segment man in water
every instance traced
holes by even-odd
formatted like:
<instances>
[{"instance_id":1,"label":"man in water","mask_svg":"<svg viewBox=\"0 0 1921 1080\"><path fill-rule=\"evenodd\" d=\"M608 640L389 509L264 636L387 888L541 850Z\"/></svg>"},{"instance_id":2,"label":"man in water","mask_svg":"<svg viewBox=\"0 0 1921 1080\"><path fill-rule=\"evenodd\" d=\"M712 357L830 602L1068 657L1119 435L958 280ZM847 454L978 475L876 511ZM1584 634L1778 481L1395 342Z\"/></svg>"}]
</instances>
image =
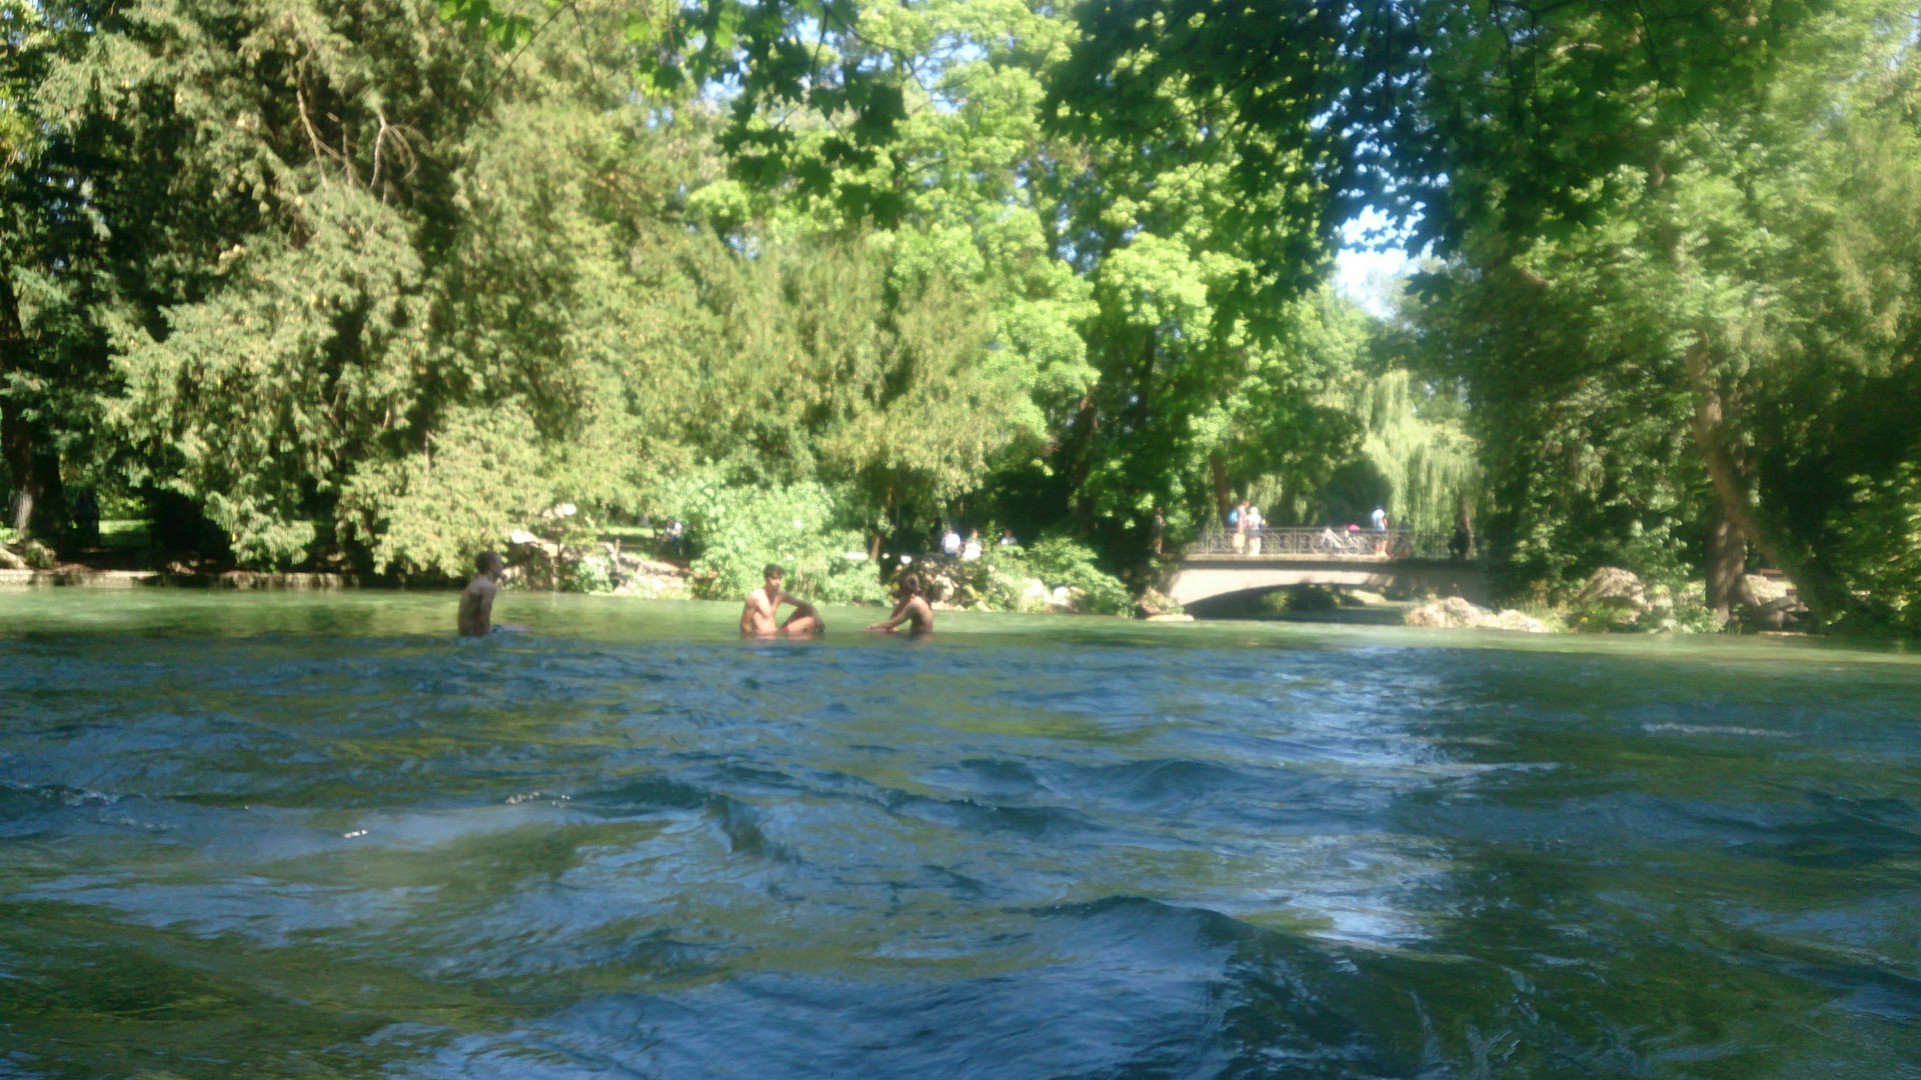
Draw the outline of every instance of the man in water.
<instances>
[{"instance_id":1,"label":"man in water","mask_svg":"<svg viewBox=\"0 0 1921 1080\"><path fill-rule=\"evenodd\" d=\"M794 637L818 634L824 632L824 622L816 608L806 601L785 593L782 587L784 569L775 563L764 568L764 585L747 595L740 622L741 633L757 636L771 636L780 632ZM777 610L782 603L791 604L794 610L785 623L777 623Z\"/></svg>"},{"instance_id":2,"label":"man in water","mask_svg":"<svg viewBox=\"0 0 1921 1080\"><path fill-rule=\"evenodd\" d=\"M869 625L867 629L871 631L893 631L904 622L911 622L911 633L918 636L932 633L933 619L930 605L920 594L920 583L917 575L910 572L900 576L897 586L898 599L891 617L886 621Z\"/></svg>"},{"instance_id":3,"label":"man in water","mask_svg":"<svg viewBox=\"0 0 1921 1080\"><path fill-rule=\"evenodd\" d=\"M477 576L471 581L461 595L457 619L458 633L462 636L483 636L491 631L491 609L497 590L497 582L504 569L504 562L499 554L487 550L476 557Z\"/></svg>"}]
</instances>

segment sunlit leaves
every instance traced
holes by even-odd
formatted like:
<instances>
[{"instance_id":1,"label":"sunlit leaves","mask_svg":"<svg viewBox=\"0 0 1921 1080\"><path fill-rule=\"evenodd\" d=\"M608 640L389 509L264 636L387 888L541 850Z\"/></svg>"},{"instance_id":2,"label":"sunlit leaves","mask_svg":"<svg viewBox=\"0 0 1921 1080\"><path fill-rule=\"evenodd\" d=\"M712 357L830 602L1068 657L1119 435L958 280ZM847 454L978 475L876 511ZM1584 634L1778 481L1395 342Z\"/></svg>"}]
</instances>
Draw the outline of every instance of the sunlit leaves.
<instances>
[{"instance_id":1,"label":"sunlit leaves","mask_svg":"<svg viewBox=\"0 0 1921 1080\"><path fill-rule=\"evenodd\" d=\"M533 32L535 24L531 17L517 12L504 11L491 0L440 0L439 14L442 19L457 22L483 35L502 49L512 50L520 46Z\"/></svg>"}]
</instances>

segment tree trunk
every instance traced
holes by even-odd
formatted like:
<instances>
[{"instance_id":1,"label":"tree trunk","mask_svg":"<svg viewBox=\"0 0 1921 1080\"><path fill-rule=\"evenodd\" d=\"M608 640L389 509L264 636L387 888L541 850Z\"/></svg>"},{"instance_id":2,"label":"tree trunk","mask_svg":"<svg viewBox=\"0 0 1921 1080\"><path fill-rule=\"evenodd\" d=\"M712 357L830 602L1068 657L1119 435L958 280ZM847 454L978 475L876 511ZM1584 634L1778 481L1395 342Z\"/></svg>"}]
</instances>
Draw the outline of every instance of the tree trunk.
<instances>
[{"instance_id":1,"label":"tree trunk","mask_svg":"<svg viewBox=\"0 0 1921 1080\"><path fill-rule=\"evenodd\" d=\"M1069 503L1078 511L1083 509L1078 498L1079 492L1091 471L1093 439L1098 429L1099 421L1099 411L1091 391L1084 395L1077 409L1073 446L1068 463L1068 486L1066 494Z\"/></svg>"},{"instance_id":2,"label":"tree trunk","mask_svg":"<svg viewBox=\"0 0 1921 1080\"><path fill-rule=\"evenodd\" d=\"M1710 361L1710 347L1705 338L1698 338L1684 356L1693 405L1692 435L1711 482L1716 510L1708 554L1708 601L1725 623L1735 603L1753 603L1745 582L1745 544L1750 541L1770 563L1790 574L1816 621L1835 608L1816 569L1789 558L1789 552L1765 526L1750 504L1747 480L1726 438L1724 404Z\"/></svg>"},{"instance_id":3,"label":"tree trunk","mask_svg":"<svg viewBox=\"0 0 1921 1080\"><path fill-rule=\"evenodd\" d=\"M1224 523L1232 504L1232 498L1225 475L1224 465L1217 450L1209 453L1209 463L1217 505L1217 523Z\"/></svg>"},{"instance_id":4,"label":"tree trunk","mask_svg":"<svg viewBox=\"0 0 1921 1080\"><path fill-rule=\"evenodd\" d=\"M1709 537L1706 565L1706 589L1708 606L1714 610L1719 624L1725 626L1733 616L1735 605L1745 598L1745 557L1746 537L1724 512L1717 500Z\"/></svg>"},{"instance_id":5,"label":"tree trunk","mask_svg":"<svg viewBox=\"0 0 1921 1080\"><path fill-rule=\"evenodd\" d=\"M5 459L15 497L8 525L23 532L36 526L56 534L64 525L60 514L64 506L58 449L27 415L26 402L17 396L5 395L5 376L29 370L30 344L20 318L17 299L9 275L0 267L0 457Z\"/></svg>"},{"instance_id":6,"label":"tree trunk","mask_svg":"<svg viewBox=\"0 0 1921 1080\"><path fill-rule=\"evenodd\" d=\"M33 444L31 428L12 399L0 399L0 450L4 455L9 472L11 496L7 521L10 528L20 532L28 532L36 500L37 488L33 463Z\"/></svg>"},{"instance_id":7,"label":"tree trunk","mask_svg":"<svg viewBox=\"0 0 1921 1080\"><path fill-rule=\"evenodd\" d=\"M892 506L893 489L891 484L884 493L882 506L876 524L870 531L868 551L869 561L876 564L880 558L883 539L880 523L886 520Z\"/></svg>"},{"instance_id":8,"label":"tree trunk","mask_svg":"<svg viewBox=\"0 0 1921 1080\"><path fill-rule=\"evenodd\" d=\"M12 496L8 523L11 528L24 532L30 524L37 490L34 462L34 444L31 426L22 414L20 403L11 396L0 396L0 452L8 469ZM0 268L0 380L23 366L26 341L10 276L4 268ZM0 383L0 393L4 393L4 385Z\"/></svg>"},{"instance_id":9,"label":"tree trunk","mask_svg":"<svg viewBox=\"0 0 1921 1080\"><path fill-rule=\"evenodd\" d=\"M1825 578L1817 581L1818 569L1785 557L1790 553L1761 522L1750 503L1749 483L1725 434L1725 404L1713 365L1712 346L1706 334L1698 332L1683 357L1692 405L1691 432L1711 482L1715 506L1706 570L1709 603L1725 625L1734 602L1753 603L1745 582L1745 544L1751 541L1768 561L1793 576L1815 620L1838 607L1824 586ZM1684 282L1690 278L1690 263L1677 213L1664 229L1669 257L1679 279ZM1650 163L1649 189L1662 189L1669 174L1657 151Z\"/></svg>"}]
</instances>

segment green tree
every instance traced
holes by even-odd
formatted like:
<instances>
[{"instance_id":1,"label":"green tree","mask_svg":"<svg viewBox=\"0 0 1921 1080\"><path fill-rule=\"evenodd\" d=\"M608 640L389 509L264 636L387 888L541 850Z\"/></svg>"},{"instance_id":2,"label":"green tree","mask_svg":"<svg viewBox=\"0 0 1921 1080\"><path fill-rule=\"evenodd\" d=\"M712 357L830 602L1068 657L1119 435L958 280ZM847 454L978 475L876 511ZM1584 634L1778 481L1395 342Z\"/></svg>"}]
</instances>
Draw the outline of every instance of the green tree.
<instances>
[{"instance_id":1,"label":"green tree","mask_svg":"<svg viewBox=\"0 0 1921 1080\"><path fill-rule=\"evenodd\" d=\"M1821 618L1844 621L1856 594L1841 585L1843 550L1830 534L1855 474L1883 477L1913 449L1915 412L1904 317L1913 262L1904 197L1921 174L1904 88L1913 78L1904 37L1873 5L1855 5L1800 25L1801 35L1778 42L1765 85L1644 127L1643 162L1619 167L1592 187L1594 206L1526 236L1496 216L1472 226L1436 297L1434 328L1473 386L1487 443L1513 455L1494 464L1515 555L1546 570L1583 571L1606 553L1635 547L1652 564L1704 566L1711 605L1725 616L1740 595L1747 544L1792 574Z\"/></svg>"},{"instance_id":2,"label":"green tree","mask_svg":"<svg viewBox=\"0 0 1921 1080\"><path fill-rule=\"evenodd\" d=\"M724 258L703 281L703 301L715 314L718 336L703 359L678 435L702 462L721 468L731 483L746 486L819 481L846 492L844 524L866 527L872 547L889 513L904 508L931 512L947 500L978 485L992 455L1019 431L1025 401L1022 369L994 347L991 322L979 293L947 278L902 272L888 235L767 241L753 258Z\"/></svg>"},{"instance_id":3,"label":"green tree","mask_svg":"<svg viewBox=\"0 0 1921 1080\"><path fill-rule=\"evenodd\" d=\"M1169 88L1221 100L1220 127L1265 134L1302 157L1246 155L1234 171L1240 204L1249 208L1308 171L1310 204L1338 208L1363 200L1396 210L1453 265L1439 320L1462 333L1450 352L1478 372L1471 381L1485 446L1529 448L1491 466L1495 493L1512 515L1510 550L1560 561L1584 540L1616 544L1640 535L1700 551L1714 603L1725 612L1739 583L1747 543L1793 573L1819 616L1840 619L1852 600L1836 582L1835 546L1821 539L1848 474L1838 461L1901 458L1912 440L1890 437L1911 414L1899 328L1907 273L1895 198L1915 173L1904 101L1912 33L1910 13L1878 0L1731 5L1690 0L1627 4L1448 2L1418 5L1251 6L1204 0L1104 0L1079 8L1083 36L1055 94L1082 128L1173 133L1182 121L1163 104ZM1550 478L1531 447L1548 447L1578 480ZM1842 419L1883 437L1855 442Z\"/></svg>"},{"instance_id":4,"label":"green tree","mask_svg":"<svg viewBox=\"0 0 1921 1080\"><path fill-rule=\"evenodd\" d=\"M1272 472L1324 474L1355 449L1354 423L1326 397L1331 369L1353 358L1327 345L1322 302L1295 302L1326 265L1319 237L1331 227L1301 186L1316 183L1298 151L1258 132L1218 130L1211 121L1223 101L1172 88L1153 96L1179 129L1142 138L1057 124L1067 137L1049 137L1045 79L1067 59L1076 33L1066 11L1017 1L928 2L901 4L717 4L683 15L660 34L676 48L642 53L641 69L673 84L722 77L738 87L720 143L732 151L732 180L696 192L693 201L738 250L761 253L794 236L866 236L891 252L894 295L913 296L918 282L943 281L976 297L990 336L986 358L1023 402L991 473L967 484L921 485L919 514L986 482L975 503L1032 531L1064 525L1099 537L1109 553L1143 554L1145 519L1157 501L1196 521L1211 516L1225 486ZM1246 159L1303 162L1298 184L1278 186L1250 215L1232 199L1230 178ZM900 484L869 484L894 493L884 512L901 512Z\"/></svg>"},{"instance_id":5,"label":"green tree","mask_svg":"<svg viewBox=\"0 0 1921 1080\"><path fill-rule=\"evenodd\" d=\"M44 351L96 409L94 432L127 447L137 478L200 504L248 565L288 565L327 553L402 572L460 573L476 545L496 542L548 495L620 509L638 506L642 478L689 456L668 438L672 417L649 389L693 365L684 344L711 323L682 264L714 256L682 216L681 135L653 132L619 65L572 45L504 59L491 44L440 20L433 6L266 0L193 2L120 5L89 19L61 15L71 39L49 54L26 96L46 142L41 161L70 161L68 207L41 218L87 222L48 243L51 284L35 292L34 316L65 335Z\"/></svg>"},{"instance_id":6,"label":"green tree","mask_svg":"<svg viewBox=\"0 0 1921 1080\"><path fill-rule=\"evenodd\" d=\"M42 92L47 79L87 46L85 27L108 15L102 5L8 1L0 4L0 454L11 499L7 521L15 529L55 530L62 518L62 457L101 455L92 398L107 382L105 331L88 312L112 304L117 293L110 267L116 242L90 198L95 186L87 153L57 126Z\"/></svg>"}]
</instances>

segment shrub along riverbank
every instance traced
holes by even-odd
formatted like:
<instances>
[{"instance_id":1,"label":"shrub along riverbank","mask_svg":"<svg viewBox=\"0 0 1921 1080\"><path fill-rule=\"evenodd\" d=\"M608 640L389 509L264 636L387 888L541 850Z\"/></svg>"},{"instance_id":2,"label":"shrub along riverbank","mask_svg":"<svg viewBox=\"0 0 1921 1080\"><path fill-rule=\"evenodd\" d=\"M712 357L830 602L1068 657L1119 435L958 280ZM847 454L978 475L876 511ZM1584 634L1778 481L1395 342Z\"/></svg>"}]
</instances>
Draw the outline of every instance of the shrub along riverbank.
<instances>
[{"instance_id":1,"label":"shrub along riverbank","mask_svg":"<svg viewBox=\"0 0 1921 1080\"><path fill-rule=\"evenodd\" d=\"M1151 588L1139 603L1124 582L1100 569L1092 549L1067 539L1048 539L1030 549L998 545L974 560L935 555L889 559L883 567L862 553L822 551L808 545L717 548L690 562L657 557L655 529L635 529L622 536L548 539L517 529L501 546L509 563L501 584L509 589L626 595L650 599L737 599L760 583L762 567L771 558L789 569L788 588L822 604L883 605L889 602L894 577L910 568L922 579L924 591L938 608L957 610L1155 615L1179 611ZM182 561L156 549L93 549L93 558L67 559L45 544L0 532L0 571L46 572L28 581L126 584L134 581L196 583L241 588L326 588L356 585L396 587L408 583L394 576L234 570ZM808 537L803 527L794 536Z\"/></svg>"},{"instance_id":2,"label":"shrub along riverbank","mask_svg":"<svg viewBox=\"0 0 1921 1080\"><path fill-rule=\"evenodd\" d=\"M973 559L924 554L877 563L861 551L832 551L805 544L727 547L709 550L685 566L624 550L617 541L574 545L528 538L508 548L511 561L505 585L579 592L608 592L652 598L736 599L759 585L765 562L774 561L788 570L787 588L821 604L883 605L890 601L893 580L908 570L916 574L928 599L938 608L985 611L1163 614L1179 610L1150 591L1143 607L1122 580L1101 570L1091 549L1067 539L1047 539L1032 547L994 546Z\"/></svg>"}]
</instances>

